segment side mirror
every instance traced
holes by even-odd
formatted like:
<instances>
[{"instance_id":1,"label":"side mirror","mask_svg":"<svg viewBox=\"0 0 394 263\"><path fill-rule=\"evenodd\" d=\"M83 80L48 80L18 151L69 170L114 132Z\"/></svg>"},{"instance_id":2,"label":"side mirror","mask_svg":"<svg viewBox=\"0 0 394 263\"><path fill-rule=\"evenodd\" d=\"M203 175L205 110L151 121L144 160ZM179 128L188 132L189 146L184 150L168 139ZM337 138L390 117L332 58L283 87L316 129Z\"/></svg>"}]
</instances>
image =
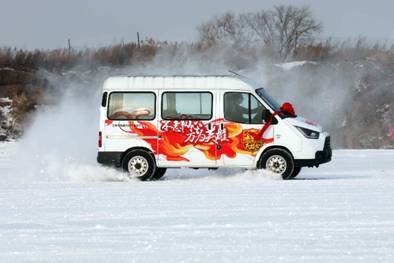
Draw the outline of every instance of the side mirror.
<instances>
[{"instance_id":1,"label":"side mirror","mask_svg":"<svg viewBox=\"0 0 394 263\"><path fill-rule=\"evenodd\" d=\"M268 109L264 109L262 112L262 117L263 121L268 122L271 117L271 115L272 115Z\"/></svg>"}]
</instances>

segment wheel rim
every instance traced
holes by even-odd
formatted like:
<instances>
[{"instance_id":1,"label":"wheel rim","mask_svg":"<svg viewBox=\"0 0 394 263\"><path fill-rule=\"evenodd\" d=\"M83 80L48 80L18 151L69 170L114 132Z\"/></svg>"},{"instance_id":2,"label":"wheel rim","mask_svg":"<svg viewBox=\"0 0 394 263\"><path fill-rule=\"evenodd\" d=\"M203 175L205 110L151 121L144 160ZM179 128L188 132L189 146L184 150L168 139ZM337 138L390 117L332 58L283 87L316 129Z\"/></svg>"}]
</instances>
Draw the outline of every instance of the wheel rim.
<instances>
[{"instance_id":1,"label":"wheel rim","mask_svg":"<svg viewBox=\"0 0 394 263\"><path fill-rule=\"evenodd\" d=\"M282 175L286 170L287 166L287 162L286 162L285 158L279 155L273 155L268 158L266 162L266 169L267 169L277 174L278 174Z\"/></svg>"},{"instance_id":2,"label":"wheel rim","mask_svg":"<svg viewBox=\"0 0 394 263\"><path fill-rule=\"evenodd\" d=\"M128 171L131 177L140 177L146 174L148 170L149 166L147 159L141 156L135 156L131 158L128 163Z\"/></svg>"}]
</instances>

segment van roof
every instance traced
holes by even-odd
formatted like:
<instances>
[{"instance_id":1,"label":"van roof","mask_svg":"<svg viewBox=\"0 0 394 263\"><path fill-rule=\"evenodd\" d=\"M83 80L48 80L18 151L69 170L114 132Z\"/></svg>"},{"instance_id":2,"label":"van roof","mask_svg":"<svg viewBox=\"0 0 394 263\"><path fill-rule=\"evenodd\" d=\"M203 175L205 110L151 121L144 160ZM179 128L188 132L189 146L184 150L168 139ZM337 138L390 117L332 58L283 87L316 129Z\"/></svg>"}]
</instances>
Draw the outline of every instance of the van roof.
<instances>
[{"instance_id":1,"label":"van roof","mask_svg":"<svg viewBox=\"0 0 394 263\"><path fill-rule=\"evenodd\" d=\"M108 91L142 90L162 89L183 90L215 90L219 89L236 90L253 90L259 87L258 85L251 80L240 76L226 75L148 75L139 75L135 76L121 76L111 77L106 80L103 87L103 90Z\"/></svg>"}]
</instances>

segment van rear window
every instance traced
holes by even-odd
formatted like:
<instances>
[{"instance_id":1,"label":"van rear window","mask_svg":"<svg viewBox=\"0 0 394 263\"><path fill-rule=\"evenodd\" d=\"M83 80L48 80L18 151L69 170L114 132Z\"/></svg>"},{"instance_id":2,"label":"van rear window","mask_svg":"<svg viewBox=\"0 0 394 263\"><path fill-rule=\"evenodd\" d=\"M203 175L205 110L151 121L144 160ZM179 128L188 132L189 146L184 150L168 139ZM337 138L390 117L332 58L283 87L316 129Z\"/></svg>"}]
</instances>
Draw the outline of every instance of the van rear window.
<instances>
[{"instance_id":1,"label":"van rear window","mask_svg":"<svg viewBox=\"0 0 394 263\"><path fill-rule=\"evenodd\" d=\"M212 118L212 105L213 97L212 93L208 92L164 92L162 98L162 118L166 120L208 120Z\"/></svg>"},{"instance_id":2,"label":"van rear window","mask_svg":"<svg viewBox=\"0 0 394 263\"><path fill-rule=\"evenodd\" d=\"M112 92L109 97L108 112L108 119L113 120L151 120L155 119L155 103L156 97L154 93L150 92Z\"/></svg>"}]
</instances>

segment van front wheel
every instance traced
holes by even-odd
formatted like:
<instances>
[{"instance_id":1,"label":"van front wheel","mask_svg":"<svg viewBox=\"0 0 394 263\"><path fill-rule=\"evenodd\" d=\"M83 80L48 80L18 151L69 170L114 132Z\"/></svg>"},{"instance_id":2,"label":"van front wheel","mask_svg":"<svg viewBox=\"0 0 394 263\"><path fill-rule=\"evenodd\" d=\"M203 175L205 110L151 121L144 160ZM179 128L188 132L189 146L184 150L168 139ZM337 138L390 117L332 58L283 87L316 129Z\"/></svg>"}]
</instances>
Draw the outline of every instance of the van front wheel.
<instances>
[{"instance_id":1,"label":"van front wheel","mask_svg":"<svg viewBox=\"0 0 394 263\"><path fill-rule=\"evenodd\" d=\"M291 178L295 178L300 172L301 171L301 167L295 167L292 174L291 173Z\"/></svg>"},{"instance_id":2,"label":"van front wheel","mask_svg":"<svg viewBox=\"0 0 394 263\"><path fill-rule=\"evenodd\" d=\"M291 179L291 175L293 174L294 168L294 162L292 157L290 153L283 149L278 148L276 149L271 149L264 153L261 158L260 165L261 168L266 169L276 174L281 175L284 180Z\"/></svg>"},{"instance_id":3,"label":"van front wheel","mask_svg":"<svg viewBox=\"0 0 394 263\"><path fill-rule=\"evenodd\" d=\"M152 155L147 152L143 150L133 150L126 155L123 160L123 168L128 174L129 178L136 178L143 181L150 180L152 179L157 169L156 166L155 161Z\"/></svg>"}]
</instances>

